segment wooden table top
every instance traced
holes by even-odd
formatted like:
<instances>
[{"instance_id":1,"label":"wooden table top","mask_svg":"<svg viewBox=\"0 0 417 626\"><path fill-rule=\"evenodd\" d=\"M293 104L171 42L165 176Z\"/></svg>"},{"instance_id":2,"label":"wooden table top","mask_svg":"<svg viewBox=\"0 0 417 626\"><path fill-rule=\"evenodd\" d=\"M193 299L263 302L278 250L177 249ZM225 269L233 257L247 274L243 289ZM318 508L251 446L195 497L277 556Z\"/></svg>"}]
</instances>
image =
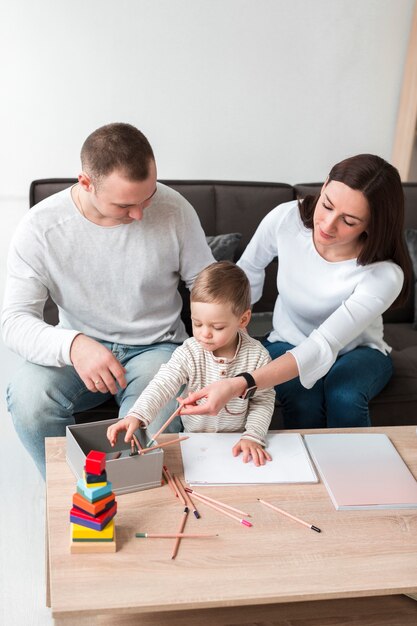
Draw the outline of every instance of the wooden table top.
<instances>
[{"instance_id":1,"label":"wooden table top","mask_svg":"<svg viewBox=\"0 0 417 626\"><path fill-rule=\"evenodd\" d=\"M47 438L46 443L47 467L47 511L51 604L54 617L85 616L106 612L117 615L121 613L184 610L385 595L417 592L417 510L390 510L336 511L323 484L268 485L229 487L204 487L204 493L250 513L253 527L247 528L200 503L195 502L202 516L199 521L190 513L185 530L189 533L219 533L215 539L182 539L177 559L171 560L174 539L136 539L135 532L176 533L184 507L167 486L117 497L118 511L115 519L117 531L117 552L108 554L69 554L69 514L76 481L65 460L65 438ZM413 473L417 478L417 436L415 427L403 427L356 429L360 432L386 432ZM262 498L323 529L319 534L261 505L257 498ZM179 445L165 448L165 462L173 473L183 476ZM355 432L355 428L347 430L301 432ZM173 437L165 434L160 440Z\"/></svg>"}]
</instances>

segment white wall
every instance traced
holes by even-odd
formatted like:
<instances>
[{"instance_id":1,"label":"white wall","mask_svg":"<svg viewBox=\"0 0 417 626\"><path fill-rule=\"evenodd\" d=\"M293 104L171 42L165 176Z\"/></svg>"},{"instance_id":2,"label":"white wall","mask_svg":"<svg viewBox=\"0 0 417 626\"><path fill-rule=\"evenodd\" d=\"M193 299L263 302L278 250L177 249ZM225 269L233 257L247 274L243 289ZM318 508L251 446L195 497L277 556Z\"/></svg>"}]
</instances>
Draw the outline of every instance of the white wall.
<instances>
[{"instance_id":1,"label":"white wall","mask_svg":"<svg viewBox=\"0 0 417 626\"><path fill-rule=\"evenodd\" d=\"M2 219L0 235L0 293L3 293L6 250L15 225L26 210L29 182L35 178L77 175L81 142L93 129L112 121L129 121L142 129L153 144L161 178L206 178L292 182L322 180L333 163L348 155L366 151L390 158L414 0L70 0L15 0L1 3L0 26L0 208ZM0 380L10 372L9 357L0 352Z\"/></svg>"}]
</instances>

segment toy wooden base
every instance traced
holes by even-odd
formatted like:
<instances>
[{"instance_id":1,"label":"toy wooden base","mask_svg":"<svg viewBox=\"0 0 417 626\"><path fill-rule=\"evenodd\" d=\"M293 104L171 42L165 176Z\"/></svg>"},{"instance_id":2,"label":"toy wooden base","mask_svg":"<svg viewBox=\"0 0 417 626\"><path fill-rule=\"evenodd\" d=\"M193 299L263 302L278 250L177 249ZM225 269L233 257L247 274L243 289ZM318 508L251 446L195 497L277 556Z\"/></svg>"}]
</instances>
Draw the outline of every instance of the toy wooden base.
<instances>
[{"instance_id":1,"label":"toy wooden base","mask_svg":"<svg viewBox=\"0 0 417 626\"><path fill-rule=\"evenodd\" d=\"M92 542L86 541L78 542L72 541L72 537L70 540L70 550L71 554L77 554L108 553L112 553L116 552L116 528L114 528L114 534L113 541L104 541L100 542L96 541Z\"/></svg>"}]
</instances>

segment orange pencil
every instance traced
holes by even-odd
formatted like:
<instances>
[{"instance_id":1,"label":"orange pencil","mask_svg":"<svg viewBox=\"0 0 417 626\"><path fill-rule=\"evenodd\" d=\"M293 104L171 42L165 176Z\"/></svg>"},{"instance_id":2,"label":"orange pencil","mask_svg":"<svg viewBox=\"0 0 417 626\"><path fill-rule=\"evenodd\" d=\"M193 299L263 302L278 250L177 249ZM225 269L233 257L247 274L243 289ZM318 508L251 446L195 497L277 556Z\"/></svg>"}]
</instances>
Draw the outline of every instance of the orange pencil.
<instances>
[{"instance_id":1,"label":"orange pencil","mask_svg":"<svg viewBox=\"0 0 417 626\"><path fill-rule=\"evenodd\" d=\"M321 532L321 529L304 521L297 517L261 499L258 499L261 503L276 511L285 516L311 529L319 533Z\"/></svg>"},{"instance_id":2,"label":"orange pencil","mask_svg":"<svg viewBox=\"0 0 417 626\"><path fill-rule=\"evenodd\" d=\"M242 519L206 500L205 499L198 496L194 493L194 497L201 502L210 507L237 521L243 525L248 527L252 527L253 524L247 520L243 519Z\"/></svg>"},{"instance_id":3,"label":"orange pencil","mask_svg":"<svg viewBox=\"0 0 417 626\"><path fill-rule=\"evenodd\" d=\"M222 507L240 514L244 516L249 516L251 515L231 506L223 503L220 501L214 499L206 495L196 491L190 488L186 487L184 491L194 494L199 497L214 503Z\"/></svg>"},{"instance_id":4,"label":"orange pencil","mask_svg":"<svg viewBox=\"0 0 417 626\"><path fill-rule=\"evenodd\" d=\"M144 454L156 449L159 448L165 447L172 444L178 443L189 438L188 436L183 436L185 437L180 437L177 439L170 440L167 442L153 446L148 448L142 449L141 454Z\"/></svg>"}]
</instances>

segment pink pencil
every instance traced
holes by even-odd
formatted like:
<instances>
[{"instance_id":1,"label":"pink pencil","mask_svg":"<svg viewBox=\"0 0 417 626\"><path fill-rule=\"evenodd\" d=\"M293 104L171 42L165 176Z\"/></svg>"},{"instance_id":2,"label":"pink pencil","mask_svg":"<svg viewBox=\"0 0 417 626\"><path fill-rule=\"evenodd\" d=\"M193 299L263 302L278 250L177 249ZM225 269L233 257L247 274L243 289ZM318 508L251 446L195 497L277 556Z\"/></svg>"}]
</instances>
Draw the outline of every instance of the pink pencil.
<instances>
[{"instance_id":1,"label":"pink pencil","mask_svg":"<svg viewBox=\"0 0 417 626\"><path fill-rule=\"evenodd\" d=\"M167 442L153 446L148 448L142 449L141 454L145 454L153 450L171 445L171 444L175 444L180 442L189 438L190 437L186 436L184 437L180 437L177 439L170 440Z\"/></svg>"},{"instance_id":2,"label":"pink pencil","mask_svg":"<svg viewBox=\"0 0 417 626\"><path fill-rule=\"evenodd\" d=\"M193 494L205 500L207 500L216 504L222 507L240 514L244 516L249 516L251 515L238 509L223 503L210 497L206 495L196 491L190 488L186 487L185 491Z\"/></svg>"},{"instance_id":3,"label":"pink pencil","mask_svg":"<svg viewBox=\"0 0 417 626\"><path fill-rule=\"evenodd\" d=\"M226 511L212 503L197 495L196 495L194 491L194 497L201 502L210 507L237 521L243 525L247 527L252 527L252 523L244 519L242 519Z\"/></svg>"}]
</instances>

